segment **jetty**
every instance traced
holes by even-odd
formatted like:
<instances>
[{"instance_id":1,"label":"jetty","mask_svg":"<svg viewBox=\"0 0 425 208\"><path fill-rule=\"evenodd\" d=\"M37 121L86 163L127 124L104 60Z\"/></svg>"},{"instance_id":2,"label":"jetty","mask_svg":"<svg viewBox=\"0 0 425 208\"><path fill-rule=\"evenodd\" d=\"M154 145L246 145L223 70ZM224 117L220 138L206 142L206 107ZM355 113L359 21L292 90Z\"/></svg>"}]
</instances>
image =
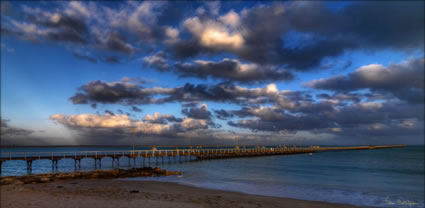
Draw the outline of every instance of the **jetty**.
<instances>
[{"instance_id":1,"label":"jetty","mask_svg":"<svg viewBox=\"0 0 425 208\"><path fill-rule=\"evenodd\" d=\"M241 147L237 146L229 148L193 148L169 147L166 149L157 149L157 146L147 150L109 151L84 151L62 152L0 152L0 175L1 171L2 163L14 160L21 160L26 162L27 172L31 174L32 168L32 162L36 160L50 160L52 165L52 170L58 169L58 162L62 159L73 159L75 169L81 168L81 160L88 158L94 160L94 168L101 168L101 163L103 158L112 158L112 167L119 167L120 158L124 157L128 159L128 167L133 159L133 166L136 166L136 158L143 158L143 165L146 158L150 164L151 158L155 159L157 164L159 159L163 162L165 157L168 162L200 160L219 159L245 157L251 157L296 154L306 154L323 152L328 151L369 150L391 148L399 148L406 147L406 145L382 145L380 146L347 146L329 147L311 146L307 147L285 146L269 146Z\"/></svg>"}]
</instances>

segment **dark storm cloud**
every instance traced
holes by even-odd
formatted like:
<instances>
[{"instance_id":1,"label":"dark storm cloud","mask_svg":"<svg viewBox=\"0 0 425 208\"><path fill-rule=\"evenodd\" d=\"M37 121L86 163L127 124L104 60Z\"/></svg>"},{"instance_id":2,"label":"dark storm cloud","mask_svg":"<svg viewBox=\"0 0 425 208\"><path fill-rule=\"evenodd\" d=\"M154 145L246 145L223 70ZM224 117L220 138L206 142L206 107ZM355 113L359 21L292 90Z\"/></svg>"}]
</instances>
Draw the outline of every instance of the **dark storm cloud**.
<instances>
[{"instance_id":1,"label":"dark storm cloud","mask_svg":"<svg viewBox=\"0 0 425 208\"><path fill-rule=\"evenodd\" d=\"M25 136L29 135L35 132L35 131L27 129L15 127L13 127L8 124L9 122L9 120L1 119L1 136L4 137L10 137Z\"/></svg>"},{"instance_id":2,"label":"dark storm cloud","mask_svg":"<svg viewBox=\"0 0 425 208\"><path fill-rule=\"evenodd\" d=\"M79 34L88 34L89 30L87 25L83 18L78 17L74 16L63 15L56 21L51 21L44 19L40 19L40 16L35 16L29 15L27 18L32 22L36 23L40 25L43 25L47 27L56 28L66 31L73 31Z\"/></svg>"},{"instance_id":3,"label":"dark storm cloud","mask_svg":"<svg viewBox=\"0 0 425 208\"><path fill-rule=\"evenodd\" d=\"M190 118L199 119L211 120L211 117L212 115L208 108L206 104L200 104L202 105L192 107L182 108L181 112L185 115Z\"/></svg>"},{"instance_id":4,"label":"dark storm cloud","mask_svg":"<svg viewBox=\"0 0 425 208\"><path fill-rule=\"evenodd\" d=\"M182 87L173 88L173 89L167 93L167 97L158 99L158 103L175 102L182 102L207 101L222 101L229 100L231 94L227 92L219 85L214 85L210 86L201 84L197 85L187 83Z\"/></svg>"},{"instance_id":5,"label":"dark storm cloud","mask_svg":"<svg viewBox=\"0 0 425 208\"><path fill-rule=\"evenodd\" d=\"M119 52L123 54L129 55L133 53L135 49L130 45L132 44L127 43L124 37L118 33L114 32L111 32L106 38L105 40L97 39L97 44L100 49L113 52Z\"/></svg>"},{"instance_id":6,"label":"dark storm cloud","mask_svg":"<svg viewBox=\"0 0 425 208\"><path fill-rule=\"evenodd\" d=\"M133 83L127 82L129 78L125 78L117 82L91 81L79 88L77 93L69 99L75 104L89 104L93 103L134 105L137 104L158 104L178 102L204 102L209 101L216 102L242 104L253 104L276 103L282 106L289 106L291 101L285 98L285 95L291 96L295 93L286 92L280 93L274 84L270 84L262 88L253 88L251 89L242 87L225 82L211 85L205 84L196 84L186 83L183 87L167 88L157 87L149 88L145 88L140 85L142 83Z\"/></svg>"},{"instance_id":7,"label":"dark storm cloud","mask_svg":"<svg viewBox=\"0 0 425 208\"><path fill-rule=\"evenodd\" d=\"M101 10L92 10L95 8L79 2L71 2L69 3L58 4L62 7L57 8L54 12L44 8L30 7L26 5L22 5L22 10L20 15L24 21L19 18L8 19L3 22L4 28L2 28L2 33L18 37L19 38L36 42L47 40L55 42L61 42L74 43L73 48L79 48L83 45L98 50L110 52L117 52L126 55L131 55L135 50L132 45L128 42L127 38L128 34L119 33L109 29L111 25L100 25L99 20L103 14L97 13ZM94 60L85 58L85 60L93 61ZM86 13L82 13L81 10L85 10ZM80 55L75 57L82 58Z\"/></svg>"},{"instance_id":8,"label":"dark storm cloud","mask_svg":"<svg viewBox=\"0 0 425 208\"><path fill-rule=\"evenodd\" d=\"M108 110L105 110L105 114L108 114L114 116L115 115L112 111Z\"/></svg>"},{"instance_id":9,"label":"dark storm cloud","mask_svg":"<svg viewBox=\"0 0 425 208\"><path fill-rule=\"evenodd\" d=\"M192 39L188 40L183 40L179 41L174 44L172 44L168 50L176 59L183 59L196 56L203 52L208 52L208 50L202 47L198 42L199 41L195 39Z\"/></svg>"},{"instance_id":10,"label":"dark storm cloud","mask_svg":"<svg viewBox=\"0 0 425 208\"><path fill-rule=\"evenodd\" d=\"M44 39L82 44L94 49L131 56L139 52L144 48L153 46L157 49L162 49L171 58L178 59L206 55L212 56L226 54L234 55L242 61L259 64L259 70L249 75L235 74L235 63L223 62L212 62L205 66L194 65L190 67L179 64L177 68L178 75L204 78L209 77L246 82L258 77L256 81L291 80L292 75L284 70L276 70L282 68L290 70L311 70L323 65L323 59L337 57L348 51L365 49L370 50L390 49L397 50L422 50L424 46L424 3L419 1L397 2L353 2L336 11L332 10L323 2L297 1L296 2L274 3L244 8L241 12L217 13L220 7L205 7L203 12L195 11L199 7L199 3L185 4L178 2L146 2L122 4L118 7L102 7L96 4L90 5L83 3L65 3L54 12L44 9L24 6L23 12L26 22L18 22L14 18L6 19L1 33L17 36L26 40L39 41ZM170 69L166 61L158 58L146 63L150 67L165 71ZM218 32L219 37L211 35L211 31Z\"/></svg>"},{"instance_id":11,"label":"dark storm cloud","mask_svg":"<svg viewBox=\"0 0 425 208\"><path fill-rule=\"evenodd\" d=\"M316 35L319 40L310 46L294 51L297 57L286 56L286 50L283 50L284 57L288 57L290 61L299 60L289 64L297 68L298 62L305 61L305 64L299 65L298 68L306 68L317 65L323 57L340 55L346 50L359 48L368 49L377 49L381 48L398 49L422 49L424 45L423 35L424 36L424 2L391 2L355 2L348 5L339 11L333 12L323 4L319 2L294 2L287 10L288 22L295 31ZM324 37L328 37L321 41ZM317 50L320 48L324 50Z\"/></svg>"},{"instance_id":12,"label":"dark storm cloud","mask_svg":"<svg viewBox=\"0 0 425 208\"><path fill-rule=\"evenodd\" d=\"M131 109L132 111L137 112L142 112L142 109L139 108L135 106L132 106Z\"/></svg>"},{"instance_id":13,"label":"dark storm cloud","mask_svg":"<svg viewBox=\"0 0 425 208\"><path fill-rule=\"evenodd\" d=\"M138 104L162 103L173 102L181 102L186 101L188 102L202 100L219 100L230 99L231 95L225 91L221 85L207 86L209 85L194 85L187 83L183 87L171 88L144 88L138 85L128 84L121 82L116 82L108 83L100 81L92 81L79 88L79 92L69 99L75 104L105 103ZM164 95L166 96L155 100L152 95Z\"/></svg>"},{"instance_id":14,"label":"dark storm cloud","mask_svg":"<svg viewBox=\"0 0 425 208\"><path fill-rule=\"evenodd\" d=\"M354 3L353 5L346 8L341 12L346 20L342 26L344 31L360 39L359 41L363 47L404 48L410 48L419 49L424 47L424 2L417 1L404 4L404 2L384 2L364 2Z\"/></svg>"},{"instance_id":15,"label":"dark storm cloud","mask_svg":"<svg viewBox=\"0 0 425 208\"><path fill-rule=\"evenodd\" d=\"M418 103L424 102L424 58L419 58L417 59L411 59L403 63L397 64L393 64L387 67L380 65L370 65L364 66L346 75L339 75L325 79L314 80L307 83L304 85L317 89L322 89L336 91L353 91L361 89L369 89L373 91L379 91L390 92L394 95L403 100L407 100L411 102Z\"/></svg>"},{"instance_id":16,"label":"dark storm cloud","mask_svg":"<svg viewBox=\"0 0 425 208\"><path fill-rule=\"evenodd\" d=\"M239 104L243 107L239 110L214 110L215 116L220 119L232 119L227 124L233 127L250 129L255 132L294 133L298 131L306 131L314 133L327 133L347 137L345 133L357 128L362 135L378 135L381 129L390 128L394 124L402 132L407 132L412 128L412 134L422 128L418 125L424 120L423 103L416 104L394 99L381 91L367 92L361 92L338 91L332 94L317 94L314 100L309 91L279 91L273 83L262 88L245 88L227 83L221 83L214 85L196 85L188 83L181 87L171 88L163 88L159 87L147 88L132 84L126 78L119 82L106 83L101 81L91 82L80 88L83 99L79 98L78 94L74 97L80 104L82 99L89 103L115 103L128 105L132 104L158 104L174 102L182 102L182 114L189 116L183 120L179 120L172 115L154 115L149 119L144 121L154 124L166 124L170 122L177 122L176 132L192 129L205 129L209 127L219 127L213 121L212 113L200 102L215 102ZM378 74L380 79L393 77L392 73L386 73L386 77ZM412 66L411 62L407 62L402 66ZM399 70L408 70L398 64ZM386 102L375 102L383 98ZM233 120L238 118L243 120Z\"/></svg>"},{"instance_id":17,"label":"dark storm cloud","mask_svg":"<svg viewBox=\"0 0 425 208\"><path fill-rule=\"evenodd\" d=\"M337 12L333 12L323 4L318 2L298 3L296 2L288 11L290 18L290 24L296 30L302 32L311 32L328 37L333 40L340 38L344 41L341 47L348 49L355 47L373 49L381 48L402 49L422 49L424 45L423 35L424 36L424 2L353 2ZM336 49L334 54L339 55Z\"/></svg>"},{"instance_id":18,"label":"dark storm cloud","mask_svg":"<svg viewBox=\"0 0 425 208\"><path fill-rule=\"evenodd\" d=\"M66 30L46 31L42 31L36 30L29 32L22 31L15 29L11 28L7 28L3 27L1 31L3 35L8 35L16 37L25 40L35 43L42 42L40 41L46 40L62 42L76 43L77 44L84 45L88 43L88 40L83 36L76 32L72 30ZM25 25L21 27L30 27L32 26Z\"/></svg>"},{"instance_id":19,"label":"dark storm cloud","mask_svg":"<svg viewBox=\"0 0 425 208\"><path fill-rule=\"evenodd\" d=\"M283 118L278 120L264 120L260 119L242 120L238 122L229 121L228 124L235 127L243 128L247 128L253 131L270 131L274 132L281 131L295 132L301 130L309 130L327 128L331 127L332 125L331 123L327 123L323 121L318 117L310 116L312 115L302 116L295 116L287 115Z\"/></svg>"},{"instance_id":20,"label":"dark storm cloud","mask_svg":"<svg viewBox=\"0 0 425 208\"><path fill-rule=\"evenodd\" d=\"M279 5L268 7L255 7L248 11L241 19L242 27L248 30L245 36L246 44L242 49L235 53L244 59L263 64L268 63L279 64L283 64L291 69L305 70L320 65L322 58L336 56L342 54L344 50L356 47L355 44L348 40L328 37L327 39L321 38L314 36L310 39L300 41L308 44L291 48L285 46L291 44L284 41L281 36L287 37L288 31L298 30L291 27L290 21L297 18L291 16L291 11L297 8L292 5L287 7ZM326 13L321 13L321 15L326 15ZM298 14L298 12L293 13Z\"/></svg>"},{"instance_id":21,"label":"dark storm cloud","mask_svg":"<svg viewBox=\"0 0 425 208\"><path fill-rule=\"evenodd\" d=\"M225 119L238 117L239 118L253 118L236 122L231 121L227 123L233 127L247 128L254 131L286 131L295 132L301 130L329 132L338 133L347 129L358 129L367 132L375 132L380 129L389 128L393 125L397 125L399 129L404 129L403 132L408 132L410 128L414 128L416 133L420 129L424 129L420 125L424 119L424 108L423 104L412 104L401 102L402 101L379 103L374 102L354 103L350 105L340 106L336 103L322 102L314 103L305 103L291 112L278 107L245 107L239 110L233 110L229 111L223 110L215 111L219 118Z\"/></svg>"},{"instance_id":22,"label":"dark storm cloud","mask_svg":"<svg viewBox=\"0 0 425 208\"><path fill-rule=\"evenodd\" d=\"M219 109L221 110L214 110L215 116L220 119L222 120L226 120L235 116L231 113L223 109Z\"/></svg>"},{"instance_id":23,"label":"dark storm cloud","mask_svg":"<svg viewBox=\"0 0 425 208\"><path fill-rule=\"evenodd\" d=\"M199 60L192 63L175 63L175 71L179 76L184 77L196 77L205 79L209 77L216 79L231 80L241 82L265 82L270 81L289 80L293 80L293 75L289 72L285 70L270 66L260 66L256 64L241 64L238 60L232 59L224 59L218 62L208 61L203 61Z\"/></svg>"},{"instance_id":24,"label":"dark storm cloud","mask_svg":"<svg viewBox=\"0 0 425 208\"><path fill-rule=\"evenodd\" d=\"M358 126L364 124L369 124L394 121L406 119L411 119L424 120L424 112L422 104L417 104L413 105L400 102L387 102L385 103L361 103L352 105L330 113L325 114L327 120L331 120L337 123L343 127L352 127Z\"/></svg>"},{"instance_id":25,"label":"dark storm cloud","mask_svg":"<svg viewBox=\"0 0 425 208\"><path fill-rule=\"evenodd\" d=\"M108 57L104 57L103 60L104 62L109 63L117 64L121 63L119 58L115 56L106 56Z\"/></svg>"},{"instance_id":26,"label":"dark storm cloud","mask_svg":"<svg viewBox=\"0 0 425 208\"><path fill-rule=\"evenodd\" d=\"M92 81L79 88L79 92L74 95L69 99L75 104L101 103L128 103L126 104L135 103L149 103L151 98L149 93L145 93L140 91L142 88L139 86L120 82L112 83L107 83L100 81Z\"/></svg>"},{"instance_id":27,"label":"dark storm cloud","mask_svg":"<svg viewBox=\"0 0 425 208\"><path fill-rule=\"evenodd\" d=\"M247 9L240 17L240 29L235 31L243 31L243 44L237 48L219 48L213 45L203 45L199 36L206 35L203 33L173 45L172 50L176 57L180 58L206 54L226 52L234 53L242 59L262 64L274 64L283 65L290 69L307 70L319 66L325 57L336 57L349 50L366 49L393 49L397 50L416 49L422 49L424 45L423 38L424 17L423 2L355 2L338 11L333 11L321 2L292 2L285 4L276 4L272 6L260 6ZM200 19L201 24L207 24L210 19Z\"/></svg>"},{"instance_id":28,"label":"dark storm cloud","mask_svg":"<svg viewBox=\"0 0 425 208\"><path fill-rule=\"evenodd\" d=\"M55 20L47 19L45 13L41 12L37 10L29 10L27 13L26 19L28 19L30 23L34 23L34 27L40 26L37 29L41 30L42 27L47 29L46 32L40 33L38 34L49 40L56 41L61 41L77 43L84 44L88 44L90 36L90 32L86 23L81 17L65 15L62 15ZM30 34L24 34L27 35L32 35Z\"/></svg>"}]
</instances>

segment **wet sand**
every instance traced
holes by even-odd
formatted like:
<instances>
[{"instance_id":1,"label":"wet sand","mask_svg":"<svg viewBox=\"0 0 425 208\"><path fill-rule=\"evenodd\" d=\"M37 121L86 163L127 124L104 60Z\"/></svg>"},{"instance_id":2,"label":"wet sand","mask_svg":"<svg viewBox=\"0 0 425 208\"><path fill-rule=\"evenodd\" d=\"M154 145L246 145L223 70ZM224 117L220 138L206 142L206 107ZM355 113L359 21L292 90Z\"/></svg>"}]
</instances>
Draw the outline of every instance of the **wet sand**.
<instances>
[{"instance_id":1,"label":"wet sand","mask_svg":"<svg viewBox=\"0 0 425 208\"><path fill-rule=\"evenodd\" d=\"M48 183L4 185L0 187L1 202L0 207L5 208L37 208L41 207L46 208L82 208L103 207L101 208L142 207L156 208L163 207L171 207L176 208L180 207L195 208L201 207L210 208L229 207L245 208L288 207L295 208L299 207L312 208L350 208L355 206L350 205L282 198L252 195L234 192L206 189L187 186L174 183L164 182L142 181L133 181L102 179L82 179L78 180L71 180Z\"/></svg>"}]
</instances>

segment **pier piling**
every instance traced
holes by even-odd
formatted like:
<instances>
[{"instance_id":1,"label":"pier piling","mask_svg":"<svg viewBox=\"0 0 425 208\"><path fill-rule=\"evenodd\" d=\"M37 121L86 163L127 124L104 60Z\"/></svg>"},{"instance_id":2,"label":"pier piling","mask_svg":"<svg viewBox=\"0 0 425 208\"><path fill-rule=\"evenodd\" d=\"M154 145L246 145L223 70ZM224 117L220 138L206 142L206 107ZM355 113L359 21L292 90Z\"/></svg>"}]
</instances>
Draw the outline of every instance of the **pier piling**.
<instances>
[{"instance_id":1,"label":"pier piling","mask_svg":"<svg viewBox=\"0 0 425 208\"><path fill-rule=\"evenodd\" d=\"M58 159L52 159L52 171L57 170L58 170Z\"/></svg>"},{"instance_id":2,"label":"pier piling","mask_svg":"<svg viewBox=\"0 0 425 208\"><path fill-rule=\"evenodd\" d=\"M32 160L28 160L26 161L27 167L27 172L29 175L32 171Z\"/></svg>"}]
</instances>

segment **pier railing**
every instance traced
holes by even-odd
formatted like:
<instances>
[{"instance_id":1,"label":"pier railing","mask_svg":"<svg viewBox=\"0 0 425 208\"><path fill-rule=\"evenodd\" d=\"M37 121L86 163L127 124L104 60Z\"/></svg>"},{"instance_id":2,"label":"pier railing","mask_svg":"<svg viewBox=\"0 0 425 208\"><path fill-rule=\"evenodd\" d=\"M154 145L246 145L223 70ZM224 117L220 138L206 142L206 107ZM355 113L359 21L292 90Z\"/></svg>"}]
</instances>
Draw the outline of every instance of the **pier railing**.
<instances>
[{"instance_id":1,"label":"pier railing","mask_svg":"<svg viewBox=\"0 0 425 208\"><path fill-rule=\"evenodd\" d=\"M257 152L265 152L288 151L319 150L315 148L293 148L283 147L281 148L242 148L238 149L234 148L212 149L172 149L150 150L130 150L122 151L124 150L112 151L109 150L105 151L77 151L55 152L0 152L0 160L30 160L54 158L59 158L96 157L100 157L139 156L169 155L176 155L192 154L192 155L205 153L209 154L216 153L214 154L227 153L234 153Z\"/></svg>"}]
</instances>

